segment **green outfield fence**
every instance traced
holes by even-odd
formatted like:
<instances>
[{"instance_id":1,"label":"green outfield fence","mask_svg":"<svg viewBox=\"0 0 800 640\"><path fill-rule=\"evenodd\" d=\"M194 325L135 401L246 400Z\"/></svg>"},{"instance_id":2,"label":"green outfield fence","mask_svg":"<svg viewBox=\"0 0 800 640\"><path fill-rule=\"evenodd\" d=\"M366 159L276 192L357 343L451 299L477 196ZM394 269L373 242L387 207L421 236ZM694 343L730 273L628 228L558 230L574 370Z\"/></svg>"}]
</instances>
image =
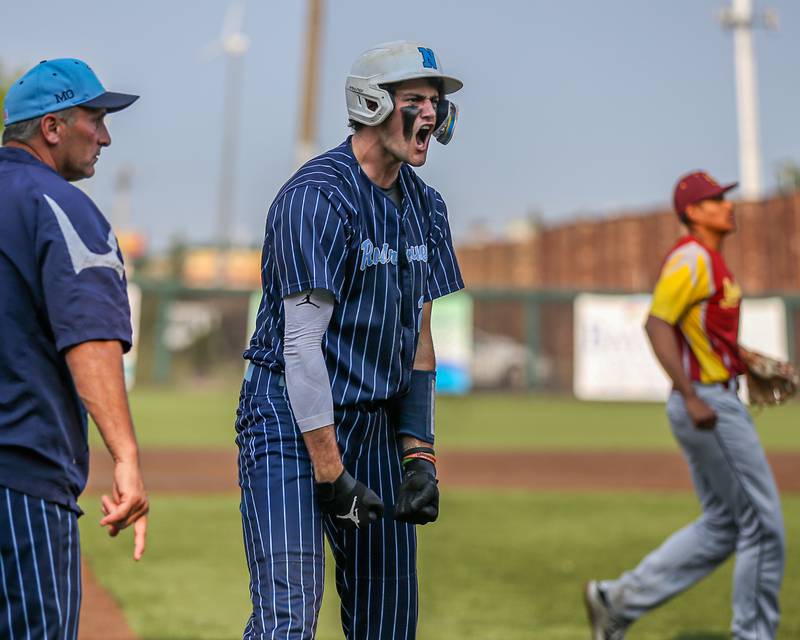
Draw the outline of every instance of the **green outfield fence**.
<instances>
[{"instance_id":1,"label":"green outfield fence","mask_svg":"<svg viewBox=\"0 0 800 640\"><path fill-rule=\"evenodd\" d=\"M252 290L244 289L187 287L176 281L167 282L141 279L133 279L142 291L142 307L139 334L139 361L136 378L146 383L161 384L212 376L240 375L242 366L241 353L246 343ZM638 292L618 290L582 291L567 289L523 289L481 288L467 290L473 301L473 325L476 335L501 337L527 351L525 376L506 379L499 377L495 386L499 388L511 384L522 390L568 394L572 392L573 368L573 310L575 298L581 293L631 295ZM193 303L199 311L214 313L214 326L181 349L169 344L168 336L175 308L181 308L191 318ZM800 315L800 294L773 291L749 298L779 297L785 303L788 353L793 361L798 361L798 330Z\"/></svg>"},{"instance_id":2,"label":"green outfield fence","mask_svg":"<svg viewBox=\"0 0 800 640\"><path fill-rule=\"evenodd\" d=\"M474 301L474 326L490 333L506 335L526 345L533 355L533 365L529 373L527 389L567 393L572 391L574 345L573 312L575 298L582 293L617 295L634 295L651 293L619 290L605 290L583 291L565 289L533 290L489 288L468 290ZM774 292L745 297L750 299L779 298L783 300L786 312L787 351L792 361L798 362L798 330L800 315L800 295L794 293ZM535 365L543 361L549 364L545 367Z\"/></svg>"}]
</instances>

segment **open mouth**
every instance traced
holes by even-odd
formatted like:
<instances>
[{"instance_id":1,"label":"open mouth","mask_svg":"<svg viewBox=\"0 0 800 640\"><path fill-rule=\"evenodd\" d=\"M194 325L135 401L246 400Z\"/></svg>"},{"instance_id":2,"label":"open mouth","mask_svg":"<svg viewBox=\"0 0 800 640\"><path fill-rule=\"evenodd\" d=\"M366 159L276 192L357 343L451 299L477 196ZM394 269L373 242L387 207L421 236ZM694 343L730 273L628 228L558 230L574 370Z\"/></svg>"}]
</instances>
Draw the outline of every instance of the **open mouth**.
<instances>
[{"instance_id":1,"label":"open mouth","mask_svg":"<svg viewBox=\"0 0 800 640\"><path fill-rule=\"evenodd\" d=\"M418 146L422 147L426 146L429 140L432 130L432 126L428 125L424 125L416 132L416 141Z\"/></svg>"}]
</instances>

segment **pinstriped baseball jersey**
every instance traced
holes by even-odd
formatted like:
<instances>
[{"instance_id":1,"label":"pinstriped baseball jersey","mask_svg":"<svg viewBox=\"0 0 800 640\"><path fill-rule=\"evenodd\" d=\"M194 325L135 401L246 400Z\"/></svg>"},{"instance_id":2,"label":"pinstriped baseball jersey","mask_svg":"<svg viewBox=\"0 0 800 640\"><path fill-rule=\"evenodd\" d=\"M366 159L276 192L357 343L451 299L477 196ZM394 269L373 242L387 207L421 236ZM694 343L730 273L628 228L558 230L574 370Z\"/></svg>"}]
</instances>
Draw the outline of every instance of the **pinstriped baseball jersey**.
<instances>
[{"instance_id":1,"label":"pinstriped baseball jersey","mask_svg":"<svg viewBox=\"0 0 800 640\"><path fill-rule=\"evenodd\" d=\"M273 371L283 371L282 339L284 318L281 300L288 295L313 288L331 290L337 302L323 345L335 406L351 406L390 398L408 388L421 323L423 303L464 287L453 248L445 203L437 192L425 184L406 163L402 165L398 179L402 200L401 209L367 177L355 159L349 138L339 146L307 163L282 187L268 213L262 259L263 298L257 315L256 330L243 357Z\"/></svg>"}]
</instances>

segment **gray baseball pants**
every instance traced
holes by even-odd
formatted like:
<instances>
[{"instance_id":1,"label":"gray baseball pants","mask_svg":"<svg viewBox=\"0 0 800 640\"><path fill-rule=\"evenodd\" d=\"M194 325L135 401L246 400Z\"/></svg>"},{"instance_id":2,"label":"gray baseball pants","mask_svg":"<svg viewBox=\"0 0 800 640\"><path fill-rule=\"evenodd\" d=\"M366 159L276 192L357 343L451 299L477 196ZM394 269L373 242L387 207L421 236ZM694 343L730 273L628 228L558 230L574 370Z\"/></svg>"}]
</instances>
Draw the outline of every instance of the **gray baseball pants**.
<instances>
[{"instance_id":1,"label":"gray baseball pants","mask_svg":"<svg viewBox=\"0 0 800 640\"><path fill-rule=\"evenodd\" d=\"M683 449L703 511L698 519L672 535L658 548L645 557L635 569L625 573L619 579L600 582L614 612L633 620L695 584L727 559L732 553L736 554L733 582L733 608L732 633L737 640L770 640L775 638L779 619L779 592L783 576L785 553L784 528L779 496L774 478L748 412L737 396L735 384L695 385L698 394L717 413L717 425L713 431L700 431L695 428L686 410L682 395L673 391L667 403L667 412L673 433Z\"/></svg>"}]
</instances>

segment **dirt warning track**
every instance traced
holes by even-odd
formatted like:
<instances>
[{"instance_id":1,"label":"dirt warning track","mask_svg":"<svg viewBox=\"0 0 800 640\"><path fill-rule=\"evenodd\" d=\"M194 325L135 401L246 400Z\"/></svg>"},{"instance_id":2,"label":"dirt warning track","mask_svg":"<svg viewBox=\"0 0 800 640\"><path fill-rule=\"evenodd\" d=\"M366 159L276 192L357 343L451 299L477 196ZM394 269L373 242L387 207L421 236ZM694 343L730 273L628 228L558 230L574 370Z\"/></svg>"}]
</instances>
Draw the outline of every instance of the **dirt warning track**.
<instances>
[{"instance_id":1,"label":"dirt warning track","mask_svg":"<svg viewBox=\"0 0 800 640\"><path fill-rule=\"evenodd\" d=\"M445 487L506 488L537 490L602 491L614 490L637 491L683 491L692 489L689 473L682 456L675 452L558 452L480 452L451 450L440 453L438 467L441 484ZM236 452L232 450L206 449L149 449L141 453L145 481L150 492L184 493L214 493L238 490ZM800 492L800 452L775 452L767 454L782 492ZM108 492L112 469L110 457L102 451L92 456L88 492Z\"/></svg>"}]
</instances>

